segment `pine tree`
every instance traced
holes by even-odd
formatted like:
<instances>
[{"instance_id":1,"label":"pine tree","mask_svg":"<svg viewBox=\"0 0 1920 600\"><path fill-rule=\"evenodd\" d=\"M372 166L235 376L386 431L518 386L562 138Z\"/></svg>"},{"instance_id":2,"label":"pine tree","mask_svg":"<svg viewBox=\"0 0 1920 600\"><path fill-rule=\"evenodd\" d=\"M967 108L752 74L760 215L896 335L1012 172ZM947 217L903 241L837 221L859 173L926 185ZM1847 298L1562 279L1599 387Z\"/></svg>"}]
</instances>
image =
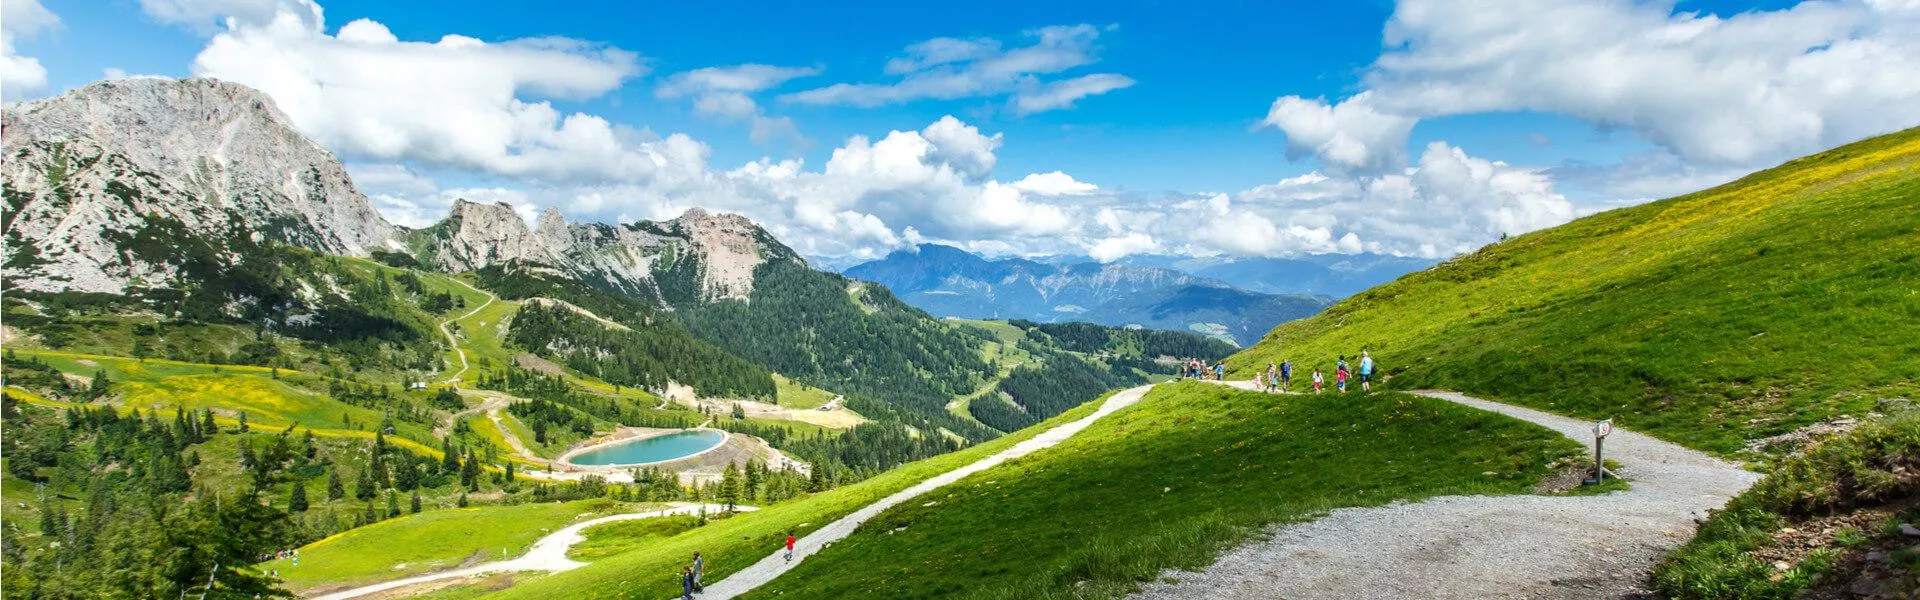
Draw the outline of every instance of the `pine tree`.
<instances>
[{"instance_id":1,"label":"pine tree","mask_svg":"<svg viewBox=\"0 0 1920 600\"><path fill-rule=\"evenodd\" d=\"M819 492L824 491L827 487L825 473L825 464L815 464L810 472L809 477L808 491L813 492Z\"/></svg>"},{"instance_id":2,"label":"pine tree","mask_svg":"<svg viewBox=\"0 0 1920 600\"><path fill-rule=\"evenodd\" d=\"M468 507L468 501L466 492L463 491L458 498L456 506L462 508Z\"/></svg>"},{"instance_id":3,"label":"pine tree","mask_svg":"<svg viewBox=\"0 0 1920 600\"><path fill-rule=\"evenodd\" d=\"M461 468L461 464L459 458L459 454L450 437L443 439L443 447L442 472L446 474L453 474L459 472Z\"/></svg>"},{"instance_id":4,"label":"pine tree","mask_svg":"<svg viewBox=\"0 0 1920 600\"><path fill-rule=\"evenodd\" d=\"M304 480L296 479L293 483L289 494L288 511L297 513L306 511L309 507L309 501L305 485Z\"/></svg>"},{"instance_id":5,"label":"pine tree","mask_svg":"<svg viewBox=\"0 0 1920 600\"><path fill-rule=\"evenodd\" d=\"M355 497L362 500L370 500L378 494L369 469L362 469L356 482Z\"/></svg>"},{"instance_id":6,"label":"pine tree","mask_svg":"<svg viewBox=\"0 0 1920 600\"><path fill-rule=\"evenodd\" d=\"M213 412L210 408L203 411L203 417L200 437L204 440L218 431Z\"/></svg>"},{"instance_id":7,"label":"pine tree","mask_svg":"<svg viewBox=\"0 0 1920 600\"><path fill-rule=\"evenodd\" d=\"M249 430L246 411L240 411L238 414L238 433L248 433Z\"/></svg>"},{"instance_id":8,"label":"pine tree","mask_svg":"<svg viewBox=\"0 0 1920 600\"><path fill-rule=\"evenodd\" d=\"M327 489L327 499L330 501L336 501L344 498L344 487L336 467L329 470L328 484Z\"/></svg>"},{"instance_id":9,"label":"pine tree","mask_svg":"<svg viewBox=\"0 0 1920 600\"><path fill-rule=\"evenodd\" d=\"M108 392L110 381L104 369L97 370L91 381L88 391L88 395L89 399L98 399L105 396Z\"/></svg>"},{"instance_id":10,"label":"pine tree","mask_svg":"<svg viewBox=\"0 0 1920 600\"><path fill-rule=\"evenodd\" d=\"M397 498L397 492L389 491L387 502L387 514L388 518L392 518L397 517L401 514L399 504Z\"/></svg>"},{"instance_id":11,"label":"pine tree","mask_svg":"<svg viewBox=\"0 0 1920 600\"><path fill-rule=\"evenodd\" d=\"M717 496L726 506L729 511L733 511L741 498L740 488L742 483L736 463L729 462L724 470Z\"/></svg>"},{"instance_id":12,"label":"pine tree","mask_svg":"<svg viewBox=\"0 0 1920 600\"><path fill-rule=\"evenodd\" d=\"M307 429L303 438L303 454L309 460L317 458L317 448L315 436L312 431Z\"/></svg>"},{"instance_id":13,"label":"pine tree","mask_svg":"<svg viewBox=\"0 0 1920 600\"><path fill-rule=\"evenodd\" d=\"M461 484L472 491L477 491L480 477L482 471L481 464L477 457L469 452L464 461L461 471Z\"/></svg>"},{"instance_id":14,"label":"pine tree","mask_svg":"<svg viewBox=\"0 0 1920 600\"><path fill-rule=\"evenodd\" d=\"M411 494L410 507L411 513L416 514L420 513L422 510L422 502L420 494L417 489Z\"/></svg>"},{"instance_id":15,"label":"pine tree","mask_svg":"<svg viewBox=\"0 0 1920 600\"><path fill-rule=\"evenodd\" d=\"M766 478L766 467L757 459L751 459L747 465L745 472L745 478L743 498L748 501L753 501L759 498L761 487Z\"/></svg>"}]
</instances>

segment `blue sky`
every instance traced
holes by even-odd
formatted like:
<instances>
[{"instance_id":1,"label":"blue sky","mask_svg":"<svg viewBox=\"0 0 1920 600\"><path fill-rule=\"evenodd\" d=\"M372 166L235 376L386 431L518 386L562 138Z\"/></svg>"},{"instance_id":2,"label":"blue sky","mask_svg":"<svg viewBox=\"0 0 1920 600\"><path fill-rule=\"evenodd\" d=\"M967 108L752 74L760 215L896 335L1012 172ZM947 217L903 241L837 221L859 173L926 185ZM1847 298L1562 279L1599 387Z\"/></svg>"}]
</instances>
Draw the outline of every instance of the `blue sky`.
<instances>
[{"instance_id":1,"label":"blue sky","mask_svg":"<svg viewBox=\"0 0 1920 600\"><path fill-rule=\"evenodd\" d=\"M1825 3L1570 1L1563 4L1408 2L982 2L960 7L918 4L584 2L536 9L514 2L323 2L323 19L296 18L314 31L272 30L272 14L306 15L307 0L39 0L58 22L34 27L8 7L8 54L39 61L45 82L9 81L8 101L52 94L114 74L222 76L268 90L308 133L340 154L389 217L412 225L433 218L454 195L560 209L575 219L663 218L694 204L746 213L812 254L871 254L919 241L947 241L990 253L1090 252L1102 258L1137 253L1278 255L1359 250L1442 256L1597 210L1688 191L1848 140L1913 125L1920 117L1911 107L1869 120L1848 113L1920 103L1912 89L1886 86L1844 90L1852 99L1808 92L1837 47L1877 49L1881 78L1915 66L1913 10L1890 0ZM344 104L322 91L304 104L277 86L298 78L336 83L335 73L392 72L395 86L370 78L354 82L414 98L479 94L428 64L383 63L347 55L306 64L261 57L343 45L342 27L361 19L379 23L396 43L424 46L452 33L498 46L548 40L514 60L585 60L611 76L543 82L539 72L506 77L513 103L547 103L560 115L580 113L608 121L625 155L579 153L537 132L501 138L498 153L457 156L466 124L417 125L424 116ZM822 103L795 94L839 84L892 84L904 78L887 67L930 39L986 44L983 60L1041 42L1049 26L1064 39L1065 59L956 96L865 104L880 88L862 87ZM731 95L690 84L673 88L678 73L745 65L798 69L799 75ZM1039 111L1017 109L1028 94L1080 77L1126 83ZM682 134L702 158L636 175L622 157L671 154L670 134ZM802 176L775 182L724 174L762 158L768 166L791 160ZM569 161L610 161L592 173L528 163L535 150ZM884 168L890 152L905 152L924 170L906 174ZM1014 185L1026 176L1056 171L1073 185ZM861 170L828 167L839 149L866 158ZM347 118L354 111L391 122L369 132ZM695 107L708 99L742 101L725 114ZM390 129L413 137L397 148L377 142ZM932 126L949 114L960 122L941 135ZM1775 131L1727 133L1701 123ZM1644 31L1686 32L1681 43ZM881 143L894 130L914 138ZM1772 94L1784 101L1740 103Z\"/></svg>"}]
</instances>

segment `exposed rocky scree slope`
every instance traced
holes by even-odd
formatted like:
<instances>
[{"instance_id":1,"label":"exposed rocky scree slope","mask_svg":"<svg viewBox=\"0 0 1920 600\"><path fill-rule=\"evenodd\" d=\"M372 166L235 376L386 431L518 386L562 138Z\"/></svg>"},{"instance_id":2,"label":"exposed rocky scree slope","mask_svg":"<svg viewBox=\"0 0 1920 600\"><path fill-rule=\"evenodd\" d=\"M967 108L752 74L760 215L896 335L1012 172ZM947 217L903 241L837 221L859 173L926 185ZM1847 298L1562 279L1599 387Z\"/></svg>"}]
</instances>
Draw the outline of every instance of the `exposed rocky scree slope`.
<instances>
[{"instance_id":1,"label":"exposed rocky scree slope","mask_svg":"<svg viewBox=\"0 0 1920 600\"><path fill-rule=\"evenodd\" d=\"M362 255L389 242L396 232L351 183L348 175L331 153L302 135L266 95L244 86L207 79L175 80L144 78L99 82L53 98L9 106L0 120L5 153L0 175L5 184L8 263L4 274L13 287L42 291L122 292L133 281L158 286L175 274L168 265L142 261L122 251L122 239L143 229L152 217L179 222L188 231L216 241L244 234L335 254ZM30 243L39 261L16 256Z\"/></svg>"},{"instance_id":2,"label":"exposed rocky scree slope","mask_svg":"<svg viewBox=\"0 0 1920 600\"><path fill-rule=\"evenodd\" d=\"M663 304L748 298L753 288L755 268L767 260L804 261L748 219L735 214L711 214L695 208L672 220L612 225L597 223L568 224L557 210L549 208L532 228L508 205L456 201L447 220L409 235L409 244L422 259L453 273L515 263L534 263ZM679 277L698 283L682 298L660 285L660 279Z\"/></svg>"},{"instance_id":3,"label":"exposed rocky scree slope","mask_svg":"<svg viewBox=\"0 0 1920 600\"><path fill-rule=\"evenodd\" d=\"M446 221L413 231L388 223L356 188L335 155L300 133L267 95L242 85L207 79L140 78L95 83L57 97L9 106L3 115L5 161L0 161L0 182L4 182L8 288L29 290L123 293L131 286L177 287L177 261L130 249L143 234L164 255L168 241L189 234L225 250L238 237L284 243L328 254L367 256L375 251L406 252L439 269L456 272L509 263L529 263L665 304L748 298L757 266L768 260L802 260L745 217L692 210L674 220L617 225L570 223L550 208L532 228L509 206L456 201Z\"/></svg>"}]
</instances>

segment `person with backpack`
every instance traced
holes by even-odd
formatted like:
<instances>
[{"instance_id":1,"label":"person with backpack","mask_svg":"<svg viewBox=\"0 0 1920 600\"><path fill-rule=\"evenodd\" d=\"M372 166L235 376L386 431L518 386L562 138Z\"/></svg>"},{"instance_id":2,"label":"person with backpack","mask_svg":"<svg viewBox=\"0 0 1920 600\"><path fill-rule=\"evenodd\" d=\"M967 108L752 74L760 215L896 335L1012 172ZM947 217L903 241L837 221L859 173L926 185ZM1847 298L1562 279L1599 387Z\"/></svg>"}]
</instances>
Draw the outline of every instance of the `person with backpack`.
<instances>
[{"instance_id":1,"label":"person with backpack","mask_svg":"<svg viewBox=\"0 0 1920 600\"><path fill-rule=\"evenodd\" d=\"M1219 381L1224 382L1224 363L1216 363L1214 366L1214 373L1215 381Z\"/></svg>"},{"instance_id":2,"label":"person with backpack","mask_svg":"<svg viewBox=\"0 0 1920 600\"><path fill-rule=\"evenodd\" d=\"M1279 366L1280 384L1280 390L1282 394L1287 393L1290 381L1292 368L1290 360L1283 359Z\"/></svg>"},{"instance_id":3,"label":"person with backpack","mask_svg":"<svg viewBox=\"0 0 1920 600\"><path fill-rule=\"evenodd\" d=\"M1374 369L1374 362L1367 351L1363 351L1359 367L1360 386L1363 391L1370 391L1370 377Z\"/></svg>"}]
</instances>

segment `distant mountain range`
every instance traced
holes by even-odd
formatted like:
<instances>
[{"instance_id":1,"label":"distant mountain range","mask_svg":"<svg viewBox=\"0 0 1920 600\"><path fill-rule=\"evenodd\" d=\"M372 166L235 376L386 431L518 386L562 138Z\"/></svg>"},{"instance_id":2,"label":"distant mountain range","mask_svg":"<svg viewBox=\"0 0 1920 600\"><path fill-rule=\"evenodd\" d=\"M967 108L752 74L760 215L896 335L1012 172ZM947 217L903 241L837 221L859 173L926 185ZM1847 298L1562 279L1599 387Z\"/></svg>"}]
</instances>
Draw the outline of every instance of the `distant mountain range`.
<instances>
[{"instance_id":1,"label":"distant mountain range","mask_svg":"<svg viewBox=\"0 0 1920 600\"><path fill-rule=\"evenodd\" d=\"M1277 324L1315 314L1333 298L1307 294L1276 294L1238 289L1228 280L1161 266L1064 260L988 259L954 247L930 244L892 253L883 259L853 266L843 271L847 276L882 283L907 302L936 315L975 318L1016 318L1044 322L1085 321L1107 325L1198 331L1241 344L1250 344Z\"/></svg>"}]
</instances>

